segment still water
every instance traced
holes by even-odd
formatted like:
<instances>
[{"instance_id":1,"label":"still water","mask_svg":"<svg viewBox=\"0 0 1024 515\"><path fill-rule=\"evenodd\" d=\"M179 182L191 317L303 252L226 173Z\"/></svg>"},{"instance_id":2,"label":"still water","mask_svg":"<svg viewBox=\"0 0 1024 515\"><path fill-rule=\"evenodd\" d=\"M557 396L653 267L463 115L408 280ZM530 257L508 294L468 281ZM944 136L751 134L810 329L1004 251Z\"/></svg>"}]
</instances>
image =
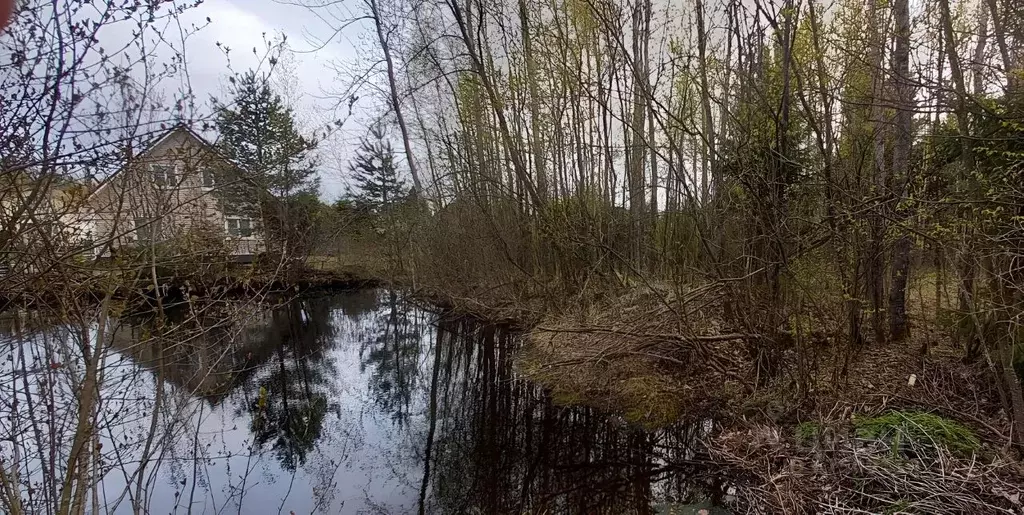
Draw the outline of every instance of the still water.
<instances>
[{"instance_id":1,"label":"still water","mask_svg":"<svg viewBox=\"0 0 1024 515\"><path fill-rule=\"evenodd\" d=\"M133 504L147 507L150 513L297 513L696 513L723 496L712 470L694 474L695 439L706 426L687 426L649 433L589 408L556 406L542 389L518 377L513 363L518 338L501 327L448 319L410 304L394 291L362 290L294 300L220 326L205 324L201 334L164 328L162 344L151 343L154 329L143 319L121 324L113 332L113 350L105 361L103 423L97 441L102 465L86 513L133 513ZM3 336L7 357L2 373L16 379L32 374L44 343L73 337L54 328L34 331L8 328ZM139 471L143 456L152 456Z\"/></svg>"}]
</instances>

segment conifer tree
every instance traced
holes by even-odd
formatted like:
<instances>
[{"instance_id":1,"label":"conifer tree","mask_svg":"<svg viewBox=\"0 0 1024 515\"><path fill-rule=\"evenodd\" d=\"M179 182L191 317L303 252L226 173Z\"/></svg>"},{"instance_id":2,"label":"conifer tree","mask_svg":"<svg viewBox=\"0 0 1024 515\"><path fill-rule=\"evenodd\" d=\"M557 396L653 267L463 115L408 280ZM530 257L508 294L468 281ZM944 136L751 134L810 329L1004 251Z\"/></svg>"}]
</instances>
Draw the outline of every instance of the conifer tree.
<instances>
[{"instance_id":1,"label":"conifer tree","mask_svg":"<svg viewBox=\"0 0 1024 515\"><path fill-rule=\"evenodd\" d=\"M394 151L381 128L371 128L369 137L363 137L350 168L353 185L349 189L349 195L361 209L377 214L384 212L391 206L404 200L409 192L405 182L396 171Z\"/></svg>"},{"instance_id":2,"label":"conifer tree","mask_svg":"<svg viewBox=\"0 0 1024 515\"><path fill-rule=\"evenodd\" d=\"M276 252L295 254L302 251L306 243L301 236L308 232L309 222L305 199L317 196L319 188L318 161L313 154L318 141L299 132L292 111L270 87L266 76L250 71L239 77L230 78L232 99L226 104L213 100L217 111L217 126L220 136L218 148L236 167L221 174L223 198L229 212L247 215L262 222L269 249Z\"/></svg>"}]
</instances>

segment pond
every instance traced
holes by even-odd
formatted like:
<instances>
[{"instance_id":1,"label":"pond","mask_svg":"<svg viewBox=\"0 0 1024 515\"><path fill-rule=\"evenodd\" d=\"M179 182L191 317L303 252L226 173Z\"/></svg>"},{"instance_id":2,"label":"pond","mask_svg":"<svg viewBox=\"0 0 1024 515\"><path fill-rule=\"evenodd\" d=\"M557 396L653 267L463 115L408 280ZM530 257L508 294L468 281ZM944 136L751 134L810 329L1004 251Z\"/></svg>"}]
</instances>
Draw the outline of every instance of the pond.
<instances>
[{"instance_id":1,"label":"pond","mask_svg":"<svg viewBox=\"0 0 1024 515\"><path fill-rule=\"evenodd\" d=\"M721 480L705 469L695 470L696 438L708 430L707 423L647 432L591 408L557 406L542 389L518 377L514 364L517 336L499 326L447 319L409 303L393 290L361 290L292 300L222 325L204 323L202 332L190 332L173 325L158 330L142 319L115 325L112 349L104 360L100 430L95 437L96 487L87 496L87 513L133 513L133 505L146 506L153 513L696 513L723 499ZM84 336L62 327L31 328L15 319L3 331L3 430L28 442L46 431L67 433L73 421L54 400L75 390L61 375L76 361L60 343ZM23 502L36 512L47 513L47 455L38 444L24 443L18 455L6 443L3 450L30 472L20 481L32 487ZM48 415L53 423L30 423ZM29 403L31 396L51 402Z\"/></svg>"}]
</instances>

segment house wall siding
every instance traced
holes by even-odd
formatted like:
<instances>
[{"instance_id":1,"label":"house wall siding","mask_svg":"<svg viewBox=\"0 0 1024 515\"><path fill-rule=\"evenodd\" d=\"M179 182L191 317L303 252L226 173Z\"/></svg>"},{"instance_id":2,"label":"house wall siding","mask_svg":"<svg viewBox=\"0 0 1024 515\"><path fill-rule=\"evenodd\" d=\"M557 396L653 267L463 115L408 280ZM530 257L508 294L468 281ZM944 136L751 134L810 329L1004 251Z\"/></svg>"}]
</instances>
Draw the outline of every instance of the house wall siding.
<instances>
[{"instance_id":1,"label":"house wall siding","mask_svg":"<svg viewBox=\"0 0 1024 515\"><path fill-rule=\"evenodd\" d=\"M87 224L100 237L113 238L111 247L116 248L127 245L138 245L141 236L152 234L159 240L181 238L199 231L219 235L227 240L229 252L236 255L245 255L260 252L264 248L262 238L254 236L241 243L238 238L229 238L225 230L225 215L218 197L217 188L204 187L204 172L223 168L227 164L187 130L179 129L167 135L123 170L91 199ZM174 183L162 186L157 184L153 166L172 166L174 170ZM146 223L137 228L136 221Z\"/></svg>"}]
</instances>

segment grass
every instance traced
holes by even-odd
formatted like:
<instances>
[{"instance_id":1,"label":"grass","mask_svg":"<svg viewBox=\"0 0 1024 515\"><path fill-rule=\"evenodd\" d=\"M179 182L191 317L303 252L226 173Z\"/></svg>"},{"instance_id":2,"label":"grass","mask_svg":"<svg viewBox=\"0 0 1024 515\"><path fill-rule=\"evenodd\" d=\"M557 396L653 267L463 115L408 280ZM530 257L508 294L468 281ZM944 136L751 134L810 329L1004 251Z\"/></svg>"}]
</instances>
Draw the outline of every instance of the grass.
<instances>
[{"instance_id":1,"label":"grass","mask_svg":"<svg viewBox=\"0 0 1024 515\"><path fill-rule=\"evenodd\" d=\"M969 456L974 454L980 449L980 441L973 431L957 422L931 413L915 411L891 411L879 416L854 419L855 435L860 438L890 442L895 451L909 445L916 448L929 448L940 446L960 456Z\"/></svg>"},{"instance_id":2,"label":"grass","mask_svg":"<svg viewBox=\"0 0 1024 515\"><path fill-rule=\"evenodd\" d=\"M529 380L549 390L553 403L562 406L590 406L606 412L619 414L627 422L648 430L660 429L676 422L684 415L682 394L677 384L669 376L642 370L646 364L630 360L615 361L611 367L574 367L570 369L560 366L551 367L544 364L557 359L547 350L528 345L517 356L517 369Z\"/></svg>"},{"instance_id":3,"label":"grass","mask_svg":"<svg viewBox=\"0 0 1024 515\"><path fill-rule=\"evenodd\" d=\"M894 503L886 509L883 513L885 515L893 515L907 512L911 506L909 502L905 500L901 500Z\"/></svg>"}]
</instances>

